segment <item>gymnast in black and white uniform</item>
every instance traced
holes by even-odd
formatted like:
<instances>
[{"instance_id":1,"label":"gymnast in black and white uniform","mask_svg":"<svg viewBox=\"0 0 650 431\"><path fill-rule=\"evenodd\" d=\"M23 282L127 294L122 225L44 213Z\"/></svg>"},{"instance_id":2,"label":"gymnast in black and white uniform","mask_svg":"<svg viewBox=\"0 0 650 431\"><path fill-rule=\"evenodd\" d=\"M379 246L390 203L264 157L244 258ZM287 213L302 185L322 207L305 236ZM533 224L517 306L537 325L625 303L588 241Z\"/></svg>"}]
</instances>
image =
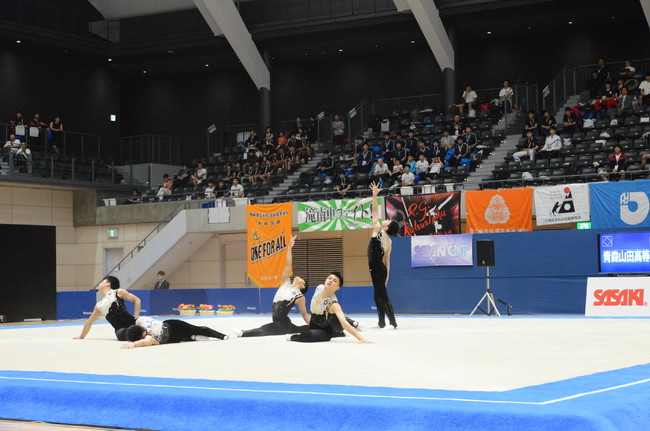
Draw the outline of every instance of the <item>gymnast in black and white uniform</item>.
<instances>
[{"instance_id":1,"label":"gymnast in black and white uniform","mask_svg":"<svg viewBox=\"0 0 650 431\"><path fill-rule=\"evenodd\" d=\"M306 309L306 301L304 295L308 289L305 280L297 276L291 282L290 278L292 267L292 249L295 243L296 237L291 238L287 252L286 263L281 279L282 283L275 294L272 307L272 322L255 329L247 330L231 329L237 336L244 337L250 337L276 335L293 334L301 332L309 328L307 325L299 326L294 325L288 315L295 304L298 305L302 317L308 325L310 321L310 317Z\"/></svg>"},{"instance_id":2,"label":"gymnast in black and white uniform","mask_svg":"<svg viewBox=\"0 0 650 431\"><path fill-rule=\"evenodd\" d=\"M108 276L98 284L97 288L104 296L96 305L91 315L84 324L81 334L73 338L78 339L84 339L90 330L91 326L101 314L104 314L106 319L113 327L115 331L116 338L121 341L126 341L126 329L130 326L134 324L140 313L141 302L139 298L124 289L120 289L120 282L115 276ZM134 313L132 316L127 310L124 301L125 299L134 303Z\"/></svg>"},{"instance_id":3,"label":"gymnast in black and white uniform","mask_svg":"<svg viewBox=\"0 0 650 431\"><path fill-rule=\"evenodd\" d=\"M126 340L130 341L121 347L127 349L165 344L177 343L189 341L197 341L208 338L216 338L222 340L229 340L228 336L206 326L196 326L184 321L176 319L171 319L162 321L145 316L141 316L136 320L135 324L130 326L126 332Z\"/></svg>"},{"instance_id":4,"label":"gymnast in black and white uniform","mask_svg":"<svg viewBox=\"0 0 650 431\"><path fill-rule=\"evenodd\" d=\"M342 286L343 282L343 278L341 274L337 272L332 272L327 278L324 284L318 286L312 298L310 306L311 316L309 324L309 329L298 334L288 336L288 340L300 342L319 342L330 341L337 331L336 327L339 325L362 343L369 343L346 318L335 294Z\"/></svg>"}]
</instances>

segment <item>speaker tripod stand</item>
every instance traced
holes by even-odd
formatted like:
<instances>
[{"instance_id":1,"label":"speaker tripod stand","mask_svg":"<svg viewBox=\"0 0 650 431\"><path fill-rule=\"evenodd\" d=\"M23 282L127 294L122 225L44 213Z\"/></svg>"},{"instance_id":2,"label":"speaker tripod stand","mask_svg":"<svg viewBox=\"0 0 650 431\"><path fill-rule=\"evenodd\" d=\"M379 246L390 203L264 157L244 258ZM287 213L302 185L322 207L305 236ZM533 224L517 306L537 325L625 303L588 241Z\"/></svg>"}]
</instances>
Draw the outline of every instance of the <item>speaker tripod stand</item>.
<instances>
[{"instance_id":1,"label":"speaker tripod stand","mask_svg":"<svg viewBox=\"0 0 650 431\"><path fill-rule=\"evenodd\" d=\"M471 313L470 316L473 316L477 309L481 310L484 313L489 316L491 315L493 310L497 316L501 316L495 304L494 296L490 288L490 267L486 265L486 291L485 293ZM481 308L481 304L486 300L486 307L487 311Z\"/></svg>"}]
</instances>

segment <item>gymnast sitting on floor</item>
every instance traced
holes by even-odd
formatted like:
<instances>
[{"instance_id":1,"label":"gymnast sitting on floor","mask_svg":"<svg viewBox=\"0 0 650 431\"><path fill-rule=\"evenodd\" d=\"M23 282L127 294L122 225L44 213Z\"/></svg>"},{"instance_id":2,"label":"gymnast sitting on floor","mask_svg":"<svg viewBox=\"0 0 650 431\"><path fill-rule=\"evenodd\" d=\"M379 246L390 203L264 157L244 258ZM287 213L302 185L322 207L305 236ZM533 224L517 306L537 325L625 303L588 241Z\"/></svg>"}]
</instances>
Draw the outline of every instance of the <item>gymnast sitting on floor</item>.
<instances>
[{"instance_id":1,"label":"gymnast sitting on floor","mask_svg":"<svg viewBox=\"0 0 650 431\"><path fill-rule=\"evenodd\" d=\"M281 278L282 283L278 289L275 295L272 306L272 316L273 322L254 329L242 331L238 329L231 329L238 337L250 337L298 333L308 329L308 325L298 326L294 325L288 315L295 303L299 307L302 317L307 324L309 325L310 317L306 309L306 301L304 295L308 290L305 280L298 276L294 277L293 284L290 279L292 267L292 251L297 236L293 236L291 240L287 251L286 262Z\"/></svg>"},{"instance_id":2,"label":"gymnast sitting on floor","mask_svg":"<svg viewBox=\"0 0 650 431\"><path fill-rule=\"evenodd\" d=\"M210 338L216 338L222 340L228 340L228 336L208 327L198 327L182 320L173 319L161 321L149 317L143 316L136 320L136 324L129 327L126 332L126 338L129 342L121 347L127 349L141 347L152 346L162 344L179 343L185 341L198 341L205 337Z\"/></svg>"},{"instance_id":3,"label":"gymnast sitting on floor","mask_svg":"<svg viewBox=\"0 0 650 431\"><path fill-rule=\"evenodd\" d=\"M139 298L124 289L120 289L120 282L115 276L108 276L98 284L97 290L105 296L97 303L91 315L84 324L81 334L73 339L84 339L88 333L95 320L103 313L106 319L114 327L116 338L120 341L126 341L126 330L129 326L134 324L140 313L141 302ZM134 303L134 315L131 315L126 309L124 301L125 299Z\"/></svg>"},{"instance_id":4,"label":"gymnast sitting on floor","mask_svg":"<svg viewBox=\"0 0 650 431\"><path fill-rule=\"evenodd\" d=\"M332 272L327 278L324 284L318 286L312 298L310 308L311 312L311 316L308 330L287 337L288 341L309 342L317 342L330 341L332 337L336 335L336 327L340 323L341 326L362 343L371 343L363 338L355 328L348 320L344 314L335 294L343 285L343 278L341 274L337 272Z\"/></svg>"}]
</instances>

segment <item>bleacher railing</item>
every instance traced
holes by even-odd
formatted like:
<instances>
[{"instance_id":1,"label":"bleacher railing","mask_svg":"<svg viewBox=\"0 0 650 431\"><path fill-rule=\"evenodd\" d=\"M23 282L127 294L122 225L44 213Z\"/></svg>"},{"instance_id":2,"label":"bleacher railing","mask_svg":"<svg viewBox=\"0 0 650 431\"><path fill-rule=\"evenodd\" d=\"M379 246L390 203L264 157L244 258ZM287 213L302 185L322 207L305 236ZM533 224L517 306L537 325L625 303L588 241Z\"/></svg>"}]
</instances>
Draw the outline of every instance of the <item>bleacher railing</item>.
<instances>
[{"instance_id":1,"label":"bleacher railing","mask_svg":"<svg viewBox=\"0 0 650 431\"><path fill-rule=\"evenodd\" d=\"M62 132L62 147L58 149L64 156L89 157L100 157L101 151L101 139L99 135L65 130ZM25 137L29 150L46 152L48 151L47 132L47 128L40 129L37 136L30 136L30 127L25 125ZM4 146L10 135L15 133L15 126L5 123L0 123L0 135L4 138L1 143L0 147Z\"/></svg>"},{"instance_id":2,"label":"bleacher railing","mask_svg":"<svg viewBox=\"0 0 650 431\"><path fill-rule=\"evenodd\" d=\"M583 91L587 90L589 81L593 78L593 73L596 68L596 64L578 65L572 65L566 64L556 75L543 90L543 108L554 113L564 105L569 97L580 94ZM642 76L650 70L650 58L631 60L633 65L636 69L636 76L643 80ZM625 60L607 63L608 68L612 74L612 80L615 81L617 76L623 69L625 65Z\"/></svg>"},{"instance_id":3,"label":"bleacher railing","mask_svg":"<svg viewBox=\"0 0 650 431\"><path fill-rule=\"evenodd\" d=\"M179 165L181 161L180 141L178 137L167 136L161 135L148 134L144 135L139 135L122 137L120 143L121 160L123 164L158 163L165 164Z\"/></svg>"}]
</instances>

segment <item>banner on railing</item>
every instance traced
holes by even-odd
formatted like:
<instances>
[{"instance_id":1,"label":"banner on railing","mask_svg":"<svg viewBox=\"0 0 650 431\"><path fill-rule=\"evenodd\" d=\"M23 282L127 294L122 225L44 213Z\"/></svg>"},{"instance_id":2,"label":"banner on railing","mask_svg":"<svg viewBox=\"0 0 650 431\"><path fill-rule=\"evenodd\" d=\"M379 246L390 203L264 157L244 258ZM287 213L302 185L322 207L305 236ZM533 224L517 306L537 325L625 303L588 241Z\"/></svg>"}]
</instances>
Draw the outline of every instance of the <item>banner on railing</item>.
<instances>
[{"instance_id":1,"label":"banner on railing","mask_svg":"<svg viewBox=\"0 0 650 431\"><path fill-rule=\"evenodd\" d=\"M634 181L599 183L590 185L590 192L592 227L596 229L601 228L628 228L633 227L646 228L650 227L650 180L638 180Z\"/></svg>"},{"instance_id":2,"label":"banner on railing","mask_svg":"<svg viewBox=\"0 0 650 431\"><path fill-rule=\"evenodd\" d=\"M465 192L467 212L467 233L490 233L505 232L532 231L532 199L533 195L532 188L526 188L499 190L471 191Z\"/></svg>"},{"instance_id":3,"label":"banner on railing","mask_svg":"<svg viewBox=\"0 0 650 431\"><path fill-rule=\"evenodd\" d=\"M460 235L438 235L420 236L411 238L411 267L434 266L473 266L472 241L473 234L462 234Z\"/></svg>"},{"instance_id":4,"label":"banner on railing","mask_svg":"<svg viewBox=\"0 0 650 431\"><path fill-rule=\"evenodd\" d=\"M435 235L460 234L460 192L436 194L403 196L391 196L386 198L386 214L388 220L395 220L400 224L400 236Z\"/></svg>"},{"instance_id":5,"label":"banner on railing","mask_svg":"<svg viewBox=\"0 0 650 431\"><path fill-rule=\"evenodd\" d=\"M249 278L260 287L277 287L280 283L280 278L286 263L286 251L292 234L292 203L282 203L280 204L258 205L247 205L246 210L247 214L248 262L247 269Z\"/></svg>"},{"instance_id":6,"label":"banner on railing","mask_svg":"<svg viewBox=\"0 0 650 431\"><path fill-rule=\"evenodd\" d=\"M363 198L365 199L335 200L298 203L298 215L299 231L331 231L361 229L370 228L372 225L372 198ZM383 198L378 198L380 221L384 216L384 205Z\"/></svg>"},{"instance_id":7,"label":"banner on railing","mask_svg":"<svg viewBox=\"0 0 650 431\"><path fill-rule=\"evenodd\" d=\"M537 225L544 225L588 221L590 218L589 189L587 184L571 184L567 185L562 185L546 187L537 187L534 191L534 199Z\"/></svg>"}]
</instances>

